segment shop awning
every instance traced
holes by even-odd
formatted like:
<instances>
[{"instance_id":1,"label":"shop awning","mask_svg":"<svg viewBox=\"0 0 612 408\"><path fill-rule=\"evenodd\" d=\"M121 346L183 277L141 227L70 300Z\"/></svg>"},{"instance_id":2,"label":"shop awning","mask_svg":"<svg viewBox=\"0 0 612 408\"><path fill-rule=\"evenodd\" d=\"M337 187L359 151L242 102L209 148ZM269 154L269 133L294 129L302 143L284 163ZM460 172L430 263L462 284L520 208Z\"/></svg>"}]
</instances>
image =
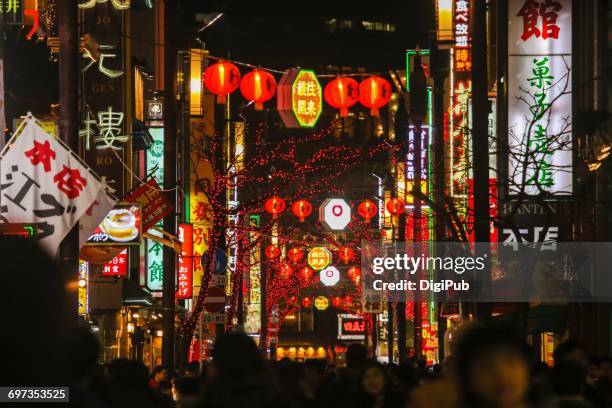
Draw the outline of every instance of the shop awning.
<instances>
[{"instance_id":1,"label":"shop awning","mask_svg":"<svg viewBox=\"0 0 612 408\"><path fill-rule=\"evenodd\" d=\"M133 306L148 307L154 305L154 300L150 293L139 286L130 279L124 279L123 286L123 304L126 306Z\"/></svg>"}]
</instances>

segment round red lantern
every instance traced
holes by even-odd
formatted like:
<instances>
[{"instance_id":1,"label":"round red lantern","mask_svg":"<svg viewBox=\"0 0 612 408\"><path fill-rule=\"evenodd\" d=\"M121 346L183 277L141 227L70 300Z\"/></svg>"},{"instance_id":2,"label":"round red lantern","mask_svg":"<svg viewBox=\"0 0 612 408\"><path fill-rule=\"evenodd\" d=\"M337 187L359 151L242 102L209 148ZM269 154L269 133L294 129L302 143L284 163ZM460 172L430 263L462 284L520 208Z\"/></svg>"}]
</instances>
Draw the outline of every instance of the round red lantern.
<instances>
[{"instance_id":1,"label":"round red lantern","mask_svg":"<svg viewBox=\"0 0 612 408\"><path fill-rule=\"evenodd\" d=\"M360 216L364 218L365 222L369 222L371 218L377 215L378 209L377 205L368 198L360 203L357 209Z\"/></svg>"},{"instance_id":2,"label":"round red lantern","mask_svg":"<svg viewBox=\"0 0 612 408\"><path fill-rule=\"evenodd\" d=\"M332 305L336 308L340 308L343 302L343 301L342 297L338 296L334 296L336 297L332 297Z\"/></svg>"},{"instance_id":3,"label":"round red lantern","mask_svg":"<svg viewBox=\"0 0 612 408\"><path fill-rule=\"evenodd\" d=\"M281 277L285 279L291 277L293 274L293 268L287 263L285 263L281 265L280 269L280 273Z\"/></svg>"},{"instance_id":4,"label":"round red lantern","mask_svg":"<svg viewBox=\"0 0 612 408\"><path fill-rule=\"evenodd\" d=\"M287 253L287 257L294 263L296 263L300 261L303 257L303 251L298 248L291 248Z\"/></svg>"},{"instance_id":5,"label":"round red lantern","mask_svg":"<svg viewBox=\"0 0 612 408\"><path fill-rule=\"evenodd\" d=\"M394 216L398 216L405 213L405 202L402 200L398 198L394 198L389 200L386 204L386 208L388 212Z\"/></svg>"},{"instance_id":6,"label":"round red lantern","mask_svg":"<svg viewBox=\"0 0 612 408\"><path fill-rule=\"evenodd\" d=\"M339 249L338 254L338 255L342 261L346 264L347 263L353 259L355 254L353 249L349 247L344 246Z\"/></svg>"},{"instance_id":7,"label":"round red lantern","mask_svg":"<svg viewBox=\"0 0 612 408\"><path fill-rule=\"evenodd\" d=\"M348 295L344 297L343 302L344 306L347 307L348 307L352 306L353 302L352 296Z\"/></svg>"},{"instance_id":8,"label":"round red lantern","mask_svg":"<svg viewBox=\"0 0 612 408\"><path fill-rule=\"evenodd\" d=\"M312 305L312 299L309 297L304 297L301 302L303 307L306 308L310 308Z\"/></svg>"},{"instance_id":9,"label":"round red lantern","mask_svg":"<svg viewBox=\"0 0 612 408\"><path fill-rule=\"evenodd\" d=\"M355 284L359 280L361 273L361 272L360 268L356 266L353 266L348 269L347 274L350 280L354 282Z\"/></svg>"},{"instance_id":10,"label":"round red lantern","mask_svg":"<svg viewBox=\"0 0 612 408\"><path fill-rule=\"evenodd\" d=\"M274 196L266 200L264 207L265 210L272 215L273 218L276 218L279 214L283 212L286 206L285 202L281 197Z\"/></svg>"},{"instance_id":11,"label":"round red lantern","mask_svg":"<svg viewBox=\"0 0 612 408\"><path fill-rule=\"evenodd\" d=\"M292 212L295 216L299 218L300 222L304 222L304 219L309 216L312 212L312 204L306 200L300 199L292 204Z\"/></svg>"},{"instance_id":12,"label":"round red lantern","mask_svg":"<svg viewBox=\"0 0 612 408\"><path fill-rule=\"evenodd\" d=\"M307 266L304 266L300 271L300 275L301 279L305 281L309 281L312 277L314 273L312 269Z\"/></svg>"},{"instance_id":13,"label":"round red lantern","mask_svg":"<svg viewBox=\"0 0 612 408\"><path fill-rule=\"evenodd\" d=\"M278 247L275 245L271 244L266 247L264 252L267 258L275 258L279 256L280 255L280 251Z\"/></svg>"},{"instance_id":14,"label":"round red lantern","mask_svg":"<svg viewBox=\"0 0 612 408\"><path fill-rule=\"evenodd\" d=\"M324 91L324 98L329 105L340 110L340 117L348 117L348 109L354 105L359 99L359 83L350 77L337 77L326 85Z\"/></svg>"},{"instance_id":15,"label":"round red lantern","mask_svg":"<svg viewBox=\"0 0 612 408\"><path fill-rule=\"evenodd\" d=\"M273 75L264 70L259 69L255 69L243 77L240 84L240 90L245 99L255 102L254 103L255 110L263 110L263 103L271 99L274 95L276 91L276 81Z\"/></svg>"},{"instance_id":16,"label":"round red lantern","mask_svg":"<svg viewBox=\"0 0 612 408\"><path fill-rule=\"evenodd\" d=\"M387 104L391 97L392 91L390 83L381 77L377 76L370 76L370 77L362 81L359 86L359 99L362 105L371 109L371 115L376 117L379 116L379 109Z\"/></svg>"},{"instance_id":17,"label":"round red lantern","mask_svg":"<svg viewBox=\"0 0 612 408\"><path fill-rule=\"evenodd\" d=\"M227 95L235 91L240 86L240 70L233 64L226 61L220 61L210 66L204 71L203 78L204 84L209 91L217 96L217 103L225 103Z\"/></svg>"}]
</instances>

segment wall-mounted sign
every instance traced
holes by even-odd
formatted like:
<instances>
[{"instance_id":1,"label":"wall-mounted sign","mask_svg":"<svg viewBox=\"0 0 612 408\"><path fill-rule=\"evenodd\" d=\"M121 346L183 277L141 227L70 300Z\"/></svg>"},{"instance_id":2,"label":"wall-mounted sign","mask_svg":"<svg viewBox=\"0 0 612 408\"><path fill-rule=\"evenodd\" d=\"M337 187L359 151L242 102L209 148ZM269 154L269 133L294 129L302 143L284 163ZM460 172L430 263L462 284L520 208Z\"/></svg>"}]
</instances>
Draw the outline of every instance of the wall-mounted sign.
<instances>
[{"instance_id":1,"label":"wall-mounted sign","mask_svg":"<svg viewBox=\"0 0 612 408\"><path fill-rule=\"evenodd\" d=\"M161 189L154 178L150 178L147 182L142 184L125 197L123 201L140 204L142 215L142 230L146 232L150 228L160 221L168 214L172 211L172 204Z\"/></svg>"},{"instance_id":2,"label":"wall-mounted sign","mask_svg":"<svg viewBox=\"0 0 612 408\"><path fill-rule=\"evenodd\" d=\"M508 93L508 144L511 151L509 163L510 193L523 192L534 195L544 191L560 195L568 195L572 193L572 16L572 0L532 1L509 1L508 6Z\"/></svg>"},{"instance_id":3,"label":"wall-mounted sign","mask_svg":"<svg viewBox=\"0 0 612 408\"><path fill-rule=\"evenodd\" d=\"M178 233L179 240L181 243L181 251L178 259L177 280L176 299L190 299L193 295L193 266L194 262L193 251L193 224L179 224Z\"/></svg>"},{"instance_id":4,"label":"wall-mounted sign","mask_svg":"<svg viewBox=\"0 0 612 408\"><path fill-rule=\"evenodd\" d=\"M349 314L338 314L338 339L343 340L364 340L366 332L366 326L364 318L362 316Z\"/></svg>"},{"instance_id":5,"label":"wall-mounted sign","mask_svg":"<svg viewBox=\"0 0 612 408\"><path fill-rule=\"evenodd\" d=\"M102 274L105 276L127 276L128 264L128 253L127 249L125 249L110 261L105 263L102 270Z\"/></svg>"},{"instance_id":6,"label":"wall-mounted sign","mask_svg":"<svg viewBox=\"0 0 612 408\"><path fill-rule=\"evenodd\" d=\"M321 247L313 247L308 253L308 263L311 268L315 270L321 270L328 266L331 262L332 258L332 254L327 248Z\"/></svg>"},{"instance_id":7,"label":"wall-mounted sign","mask_svg":"<svg viewBox=\"0 0 612 408\"><path fill-rule=\"evenodd\" d=\"M0 25L23 25L24 0L0 0Z\"/></svg>"},{"instance_id":8,"label":"wall-mounted sign","mask_svg":"<svg viewBox=\"0 0 612 408\"><path fill-rule=\"evenodd\" d=\"M291 128L295 128L304 127L311 128L315 126L322 112L323 104L323 95L321 86L314 71L294 68L286 70L278 85L277 100L277 105L278 111L286 127Z\"/></svg>"},{"instance_id":9,"label":"wall-mounted sign","mask_svg":"<svg viewBox=\"0 0 612 408\"><path fill-rule=\"evenodd\" d=\"M140 245L141 221L141 213L139 205L130 203L119 203L109 212L87 241L88 245L115 245L119 244L126 245Z\"/></svg>"},{"instance_id":10,"label":"wall-mounted sign","mask_svg":"<svg viewBox=\"0 0 612 408\"><path fill-rule=\"evenodd\" d=\"M320 271L320 280L323 285L328 286L335 286L339 282L340 278L340 273L338 269L333 266L330 266Z\"/></svg>"},{"instance_id":11,"label":"wall-mounted sign","mask_svg":"<svg viewBox=\"0 0 612 408\"><path fill-rule=\"evenodd\" d=\"M78 287L78 315L86 315L88 312L88 292L89 270L89 264L85 261L79 258L79 265L78 270L79 274Z\"/></svg>"},{"instance_id":12,"label":"wall-mounted sign","mask_svg":"<svg viewBox=\"0 0 612 408\"><path fill-rule=\"evenodd\" d=\"M342 230L351 222L351 208L345 200L341 199L327 199L321 206L319 209L319 221L327 228L331 230Z\"/></svg>"},{"instance_id":13,"label":"wall-mounted sign","mask_svg":"<svg viewBox=\"0 0 612 408\"><path fill-rule=\"evenodd\" d=\"M147 238L146 243L146 257L147 261L146 286L152 291L161 291L163 286L163 245ZM151 128L150 133L153 139L152 144L146 153L146 173L163 188L163 174L164 170L163 163L164 141L164 132L163 128ZM157 222L156 226L163 228L163 224L161 220Z\"/></svg>"}]
</instances>

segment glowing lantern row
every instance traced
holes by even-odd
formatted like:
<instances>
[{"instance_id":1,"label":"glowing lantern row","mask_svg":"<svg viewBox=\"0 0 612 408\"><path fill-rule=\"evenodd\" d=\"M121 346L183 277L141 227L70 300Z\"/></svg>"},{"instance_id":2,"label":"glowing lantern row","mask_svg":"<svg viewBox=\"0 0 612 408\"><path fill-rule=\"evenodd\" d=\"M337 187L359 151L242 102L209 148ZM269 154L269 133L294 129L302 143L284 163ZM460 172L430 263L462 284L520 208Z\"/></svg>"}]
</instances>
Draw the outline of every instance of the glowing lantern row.
<instances>
[{"instance_id":1,"label":"glowing lantern row","mask_svg":"<svg viewBox=\"0 0 612 408\"><path fill-rule=\"evenodd\" d=\"M293 274L293 269L289 264L285 263L286 264L281 265L280 270L280 275L281 277L286 279L291 277Z\"/></svg>"},{"instance_id":2,"label":"glowing lantern row","mask_svg":"<svg viewBox=\"0 0 612 408\"><path fill-rule=\"evenodd\" d=\"M365 222L369 222L371 218L375 217L377 215L378 209L377 205L369 199L367 199L360 203L357 210L359 215L364 218Z\"/></svg>"},{"instance_id":3,"label":"glowing lantern row","mask_svg":"<svg viewBox=\"0 0 612 408\"><path fill-rule=\"evenodd\" d=\"M303 280L307 282L313 277L314 273L314 271L310 268L308 266L304 266L300 271L299 273L299 277Z\"/></svg>"},{"instance_id":4,"label":"glowing lantern row","mask_svg":"<svg viewBox=\"0 0 612 408\"><path fill-rule=\"evenodd\" d=\"M265 201L264 209L271 214L273 218L277 218L278 215L283 212L286 206L285 202L281 197L274 196Z\"/></svg>"},{"instance_id":5,"label":"glowing lantern row","mask_svg":"<svg viewBox=\"0 0 612 408\"><path fill-rule=\"evenodd\" d=\"M321 311L326 310L329 306L329 299L323 296L319 296L315 299L314 303L315 307L316 308Z\"/></svg>"},{"instance_id":6,"label":"glowing lantern row","mask_svg":"<svg viewBox=\"0 0 612 408\"><path fill-rule=\"evenodd\" d=\"M287 253L287 257L294 263L296 263L300 261L303 257L303 252L298 248L291 248Z\"/></svg>"},{"instance_id":7,"label":"glowing lantern row","mask_svg":"<svg viewBox=\"0 0 612 408\"><path fill-rule=\"evenodd\" d=\"M402 200L398 198L393 198L386 203L386 208L388 212L394 216L398 216L405 213L405 202Z\"/></svg>"},{"instance_id":8,"label":"glowing lantern row","mask_svg":"<svg viewBox=\"0 0 612 408\"><path fill-rule=\"evenodd\" d=\"M205 87L212 93L217 95L217 103L225 103L227 96L239 88L245 99L254 102L255 110L263 110L263 103L273 98L276 92L277 84L273 75L263 69L255 69L247 74L241 79L240 71L233 63L226 61L220 61L211 65L204 71L203 80ZM353 106L359 101L364 106L371 109L371 116L379 116L379 109L389 102L392 91L390 83L381 77L377 76L371 76L359 83L350 77L337 77L326 85L324 92L324 98L329 105L340 110L340 117L348 117L348 109ZM314 72L309 71L315 77Z\"/></svg>"},{"instance_id":9,"label":"glowing lantern row","mask_svg":"<svg viewBox=\"0 0 612 408\"><path fill-rule=\"evenodd\" d=\"M270 259L278 257L280 255L280 251L278 247L276 245L270 244L272 245L268 245L265 249L264 252L267 258L271 258Z\"/></svg>"},{"instance_id":10,"label":"glowing lantern row","mask_svg":"<svg viewBox=\"0 0 612 408\"><path fill-rule=\"evenodd\" d=\"M312 204L306 200L300 199L292 204L292 212L295 216L299 218L300 222L304 222L304 219L309 216L312 212Z\"/></svg>"},{"instance_id":11,"label":"glowing lantern row","mask_svg":"<svg viewBox=\"0 0 612 408\"><path fill-rule=\"evenodd\" d=\"M357 103L359 99L359 86L358 82L351 78L347 77L337 77L337 78L329 82L324 89L324 98L329 105L340 110L340 117L348 117L348 109Z\"/></svg>"},{"instance_id":12,"label":"glowing lantern row","mask_svg":"<svg viewBox=\"0 0 612 408\"><path fill-rule=\"evenodd\" d=\"M274 76L265 70L255 69L244 76L240 84L240 91L246 100L254 102L255 110L263 110L263 103L270 100L275 94L277 85Z\"/></svg>"},{"instance_id":13,"label":"glowing lantern row","mask_svg":"<svg viewBox=\"0 0 612 408\"><path fill-rule=\"evenodd\" d=\"M349 247L344 246L339 249L338 254L341 260L346 264L354 258L355 254L353 249Z\"/></svg>"},{"instance_id":14,"label":"glowing lantern row","mask_svg":"<svg viewBox=\"0 0 612 408\"><path fill-rule=\"evenodd\" d=\"M371 109L371 115L375 117L379 116L379 109L387 104L390 100L392 91L390 83L384 79L378 76L371 76L360 83L359 88L359 99L362 105Z\"/></svg>"},{"instance_id":15,"label":"glowing lantern row","mask_svg":"<svg viewBox=\"0 0 612 408\"><path fill-rule=\"evenodd\" d=\"M361 277L361 272L360 268L356 266L353 266L348 269L347 274L350 280L356 284L358 284Z\"/></svg>"},{"instance_id":16,"label":"glowing lantern row","mask_svg":"<svg viewBox=\"0 0 612 408\"><path fill-rule=\"evenodd\" d=\"M309 297L304 297L301 302L303 307L305 308L309 308L311 307L313 302L311 298Z\"/></svg>"}]
</instances>

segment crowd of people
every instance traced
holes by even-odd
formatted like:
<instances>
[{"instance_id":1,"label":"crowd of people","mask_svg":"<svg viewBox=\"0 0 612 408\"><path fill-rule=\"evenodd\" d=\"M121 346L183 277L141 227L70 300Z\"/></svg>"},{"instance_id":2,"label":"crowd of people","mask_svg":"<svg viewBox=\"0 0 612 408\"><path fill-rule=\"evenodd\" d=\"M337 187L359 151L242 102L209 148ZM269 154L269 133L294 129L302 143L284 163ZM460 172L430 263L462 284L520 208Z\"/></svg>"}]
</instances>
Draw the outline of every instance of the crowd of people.
<instances>
[{"instance_id":1,"label":"crowd of people","mask_svg":"<svg viewBox=\"0 0 612 408\"><path fill-rule=\"evenodd\" d=\"M345 355L345 364L338 366L325 360L309 360L297 362L286 359L279 361L266 360L253 340L243 333L227 333L216 338L210 362L190 364L180 372L157 366L152 372L139 360L117 359L106 365L99 365L100 346L96 337L87 326L68 326L64 306L68 298L61 274L56 265L32 243L20 240L2 239L0 245L4 283L0 288L0 322L3 328L1 355L0 386L70 386L70 406L98 408L174 407L179 408L307 408L311 407L348 408L445 408L612 407L612 359L591 357L579 343L566 340L555 349L553 368L536 360L532 349L510 329L479 323L466 324L452 344L452 354L439 365L426 366L423 361L412 360L397 364L382 364L370 358L362 344L350 344ZM17 289L27 287L27 294Z\"/></svg>"}]
</instances>

